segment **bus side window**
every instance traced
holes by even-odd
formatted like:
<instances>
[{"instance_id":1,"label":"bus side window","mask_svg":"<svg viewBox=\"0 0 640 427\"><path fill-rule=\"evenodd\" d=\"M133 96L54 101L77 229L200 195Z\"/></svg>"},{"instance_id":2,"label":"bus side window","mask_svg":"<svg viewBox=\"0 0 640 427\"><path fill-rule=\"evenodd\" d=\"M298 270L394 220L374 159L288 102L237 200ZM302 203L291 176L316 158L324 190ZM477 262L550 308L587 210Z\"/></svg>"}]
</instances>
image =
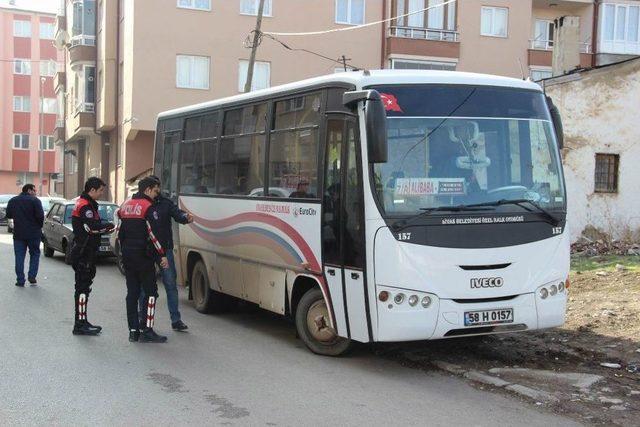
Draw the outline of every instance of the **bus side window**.
<instances>
[{"instance_id":1,"label":"bus side window","mask_svg":"<svg viewBox=\"0 0 640 427\"><path fill-rule=\"evenodd\" d=\"M327 123L327 142L325 162L324 186L325 192L323 198L322 239L325 262L331 264L341 264L340 245L341 181L341 161L343 141L344 120L329 120Z\"/></svg>"},{"instance_id":2,"label":"bus side window","mask_svg":"<svg viewBox=\"0 0 640 427\"><path fill-rule=\"evenodd\" d=\"M349 267L364 268L365 256L363 218L362 191L361 169L358 165L358 148L355 122L348 121L347 124L347 144L346 179L344 197L344 224L345 228L344 239L344 265Z\"/></svg>"}]
</instances>

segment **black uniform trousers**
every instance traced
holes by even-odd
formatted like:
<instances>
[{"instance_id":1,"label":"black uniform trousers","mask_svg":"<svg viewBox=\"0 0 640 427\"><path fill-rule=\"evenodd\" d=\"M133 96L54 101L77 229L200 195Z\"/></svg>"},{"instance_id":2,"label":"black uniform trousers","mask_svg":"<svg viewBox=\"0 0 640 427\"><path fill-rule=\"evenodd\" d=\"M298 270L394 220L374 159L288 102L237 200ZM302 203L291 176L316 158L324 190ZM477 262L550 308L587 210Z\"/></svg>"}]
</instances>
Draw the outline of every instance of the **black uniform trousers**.
<instances>
[{"instance_id":1,"label":"black uniform trousers","mask_svg":"<svg viewBox=\"0 0 640 427\"><path fill-rule=\"evenodd\" d=\"M78 247L72 248L71 260L75 275L75 296L74 294L75 318L75 322L86 320L86 309L92 284L96 274L96 248L90 247L85 247L80 251ZM79 297L84 294L84 298Z\"/></svg>"},{"instance_id":2,"label":"black uniform trousers","mask_svg":"<svg viewBox=\"0 0 640 427\"><path fill-rule=\"evenodd\" d=\"M139 249L127 248L126 242L122 242L122 254L125 272L127 290L126 303L127 318L128 324L130 330L137 330L146 325L141 325L138 316L138 301L141 290L144 290L147 300L151 297L157 298L158 297L154 259L149 255L146 250Z\"/></svg>"}]
</instances>

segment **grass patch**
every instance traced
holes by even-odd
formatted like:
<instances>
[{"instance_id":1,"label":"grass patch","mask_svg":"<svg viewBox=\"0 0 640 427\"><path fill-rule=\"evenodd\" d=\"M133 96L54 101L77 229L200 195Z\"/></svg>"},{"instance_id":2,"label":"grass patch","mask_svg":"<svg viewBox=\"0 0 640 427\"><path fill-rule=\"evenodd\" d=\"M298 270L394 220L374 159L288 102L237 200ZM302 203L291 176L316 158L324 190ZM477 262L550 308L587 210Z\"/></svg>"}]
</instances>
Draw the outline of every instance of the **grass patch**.
<instances>
[{"instance_id":1,"label":"grass patch","mask_svg":"<svg viewBox=\"0 0 640 427\"><path fill-rule=\"evenodd\" d=\"M576 271L609 270L614 270L616 265L619 264L624 265L627 269L640 272L640 257L632 255L601 255L595 256L573 255L571 257L571 270L575 272Z\"/></svg>"}]
</instances>

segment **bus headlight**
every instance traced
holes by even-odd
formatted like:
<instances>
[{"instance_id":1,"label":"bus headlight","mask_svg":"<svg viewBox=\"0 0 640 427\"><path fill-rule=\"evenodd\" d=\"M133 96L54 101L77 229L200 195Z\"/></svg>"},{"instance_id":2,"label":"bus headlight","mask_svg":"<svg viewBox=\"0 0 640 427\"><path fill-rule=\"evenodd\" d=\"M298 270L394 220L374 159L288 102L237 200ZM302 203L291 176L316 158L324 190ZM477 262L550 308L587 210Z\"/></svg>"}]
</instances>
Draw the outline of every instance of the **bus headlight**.
<instances>
[{"instance_id":1,"label":"bus headlight","mask_svg":"<svg viewBox=\"0 0 640 427\"><path fill-rule=\"evenodd\" d=\"M564 292L565 288L565 286L564 282L560 282L558 285L558 291L560 292Z\"/></svg>"},{"instance_id":2,"label":"bus headlight","mask_svg":"<svg viewBox=\"0 0 640 427\"><path fill-rule=\"evenodd\" d=\"M430 297L428 296L426 296L422 298L421 304L423 308L428 308L431 304L432 301Z\"/></svg>"},{"instance_id":3,"label":"bus headlight","mask_svg":"<svg viewBox=\"0 0 640 427\"><path fill-rule=\"evenodd\" d=\"M539 293L539 294L542 299L546 299L548 297L549 293L547 289L543 287L544 288L540 288Z\"/></svg>"},{"instance_id":4,"label":"bus headlight","mask_svg":"<svg viewBox=\"0 0 640 427\"><path fill-rule=\"evenodd\" d=\"M409 305L413 307L414 306L418 303L419 299L417 295L413 295L409 297L408 301Z\"/></svg>"},{"instance_id":5,"label":"bus headlight","mask_svg":"<svg viewBox=\"0 0 640 427\"><path fill-rule=\"evenodd\" d=\"M389 292L385 291L381 291L378 296L380 301L382 302L386 302L388 300L389 296Z\"/></svg>"},{"instance_id":6,"label":"bus headlight","mask_svg":"<svg viewBox=\"0 0 640 427\"><path fill-rule=\"evenodd\" d=\"M394 302L398 305L402 304L403 303L405 299L405 295L403 293L399 293L394 296Z\"/></svg>"},{"instance_id":7,"label":"bus headlight","mask_svg":"<svg viewBox=\"0 0 640 427\"><path fill-rule=\"evenodd\" d=\"M549 292L551 296L555 296L557 294L558 290L557 286L555 284L550 286L550 290Z\"/></svg>"}]
</instances>

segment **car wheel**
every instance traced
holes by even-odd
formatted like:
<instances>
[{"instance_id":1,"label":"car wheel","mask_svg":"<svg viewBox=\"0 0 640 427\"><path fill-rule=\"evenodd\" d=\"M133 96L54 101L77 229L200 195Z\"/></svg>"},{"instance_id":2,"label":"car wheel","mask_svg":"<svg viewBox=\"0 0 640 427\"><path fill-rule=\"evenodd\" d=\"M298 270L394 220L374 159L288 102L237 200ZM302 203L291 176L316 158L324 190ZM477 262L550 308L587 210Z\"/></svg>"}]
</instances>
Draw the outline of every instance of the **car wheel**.
<instances>
[{"instance_id":1,"label":"car wheel","mask_svg":"<svg viewBox=\"0 0 640 427\"><path fill-rule=\"evenodd\" d=\"M329 356L338 356L348 351L351 345L351 339L340 337L336 333L330 326L329 311L323 296L321 290L317 288L313 288L305 293L300 300L297 307L295 315L295 323L298 335L309 349L313 352L317 354Z\"/></svg>"},{"instance_id":2,"label":"car wheel","mask_svg":"<svg viewBox=\"0 0 640 427\"><path fill-rule=\"evenodd\" d=\"M190 282L193 299L196 310L202 313L220 312L227 308L227 296L210 288L209 276L203 261L199 260L194 267L191 276L191 280Z\"/></svg>"},{"instance_id":3,"label":"car wheel","mask_svg":"<svg viewBox=\"0 0 640 427\"><path fill-rule=\"evenodd\" d=\"M47 243L45 239L43 242L43 252L44 256L49 258L53 256L54 254L54 250L55 249L51 248Z\"/></svg>"}]
</instances>

